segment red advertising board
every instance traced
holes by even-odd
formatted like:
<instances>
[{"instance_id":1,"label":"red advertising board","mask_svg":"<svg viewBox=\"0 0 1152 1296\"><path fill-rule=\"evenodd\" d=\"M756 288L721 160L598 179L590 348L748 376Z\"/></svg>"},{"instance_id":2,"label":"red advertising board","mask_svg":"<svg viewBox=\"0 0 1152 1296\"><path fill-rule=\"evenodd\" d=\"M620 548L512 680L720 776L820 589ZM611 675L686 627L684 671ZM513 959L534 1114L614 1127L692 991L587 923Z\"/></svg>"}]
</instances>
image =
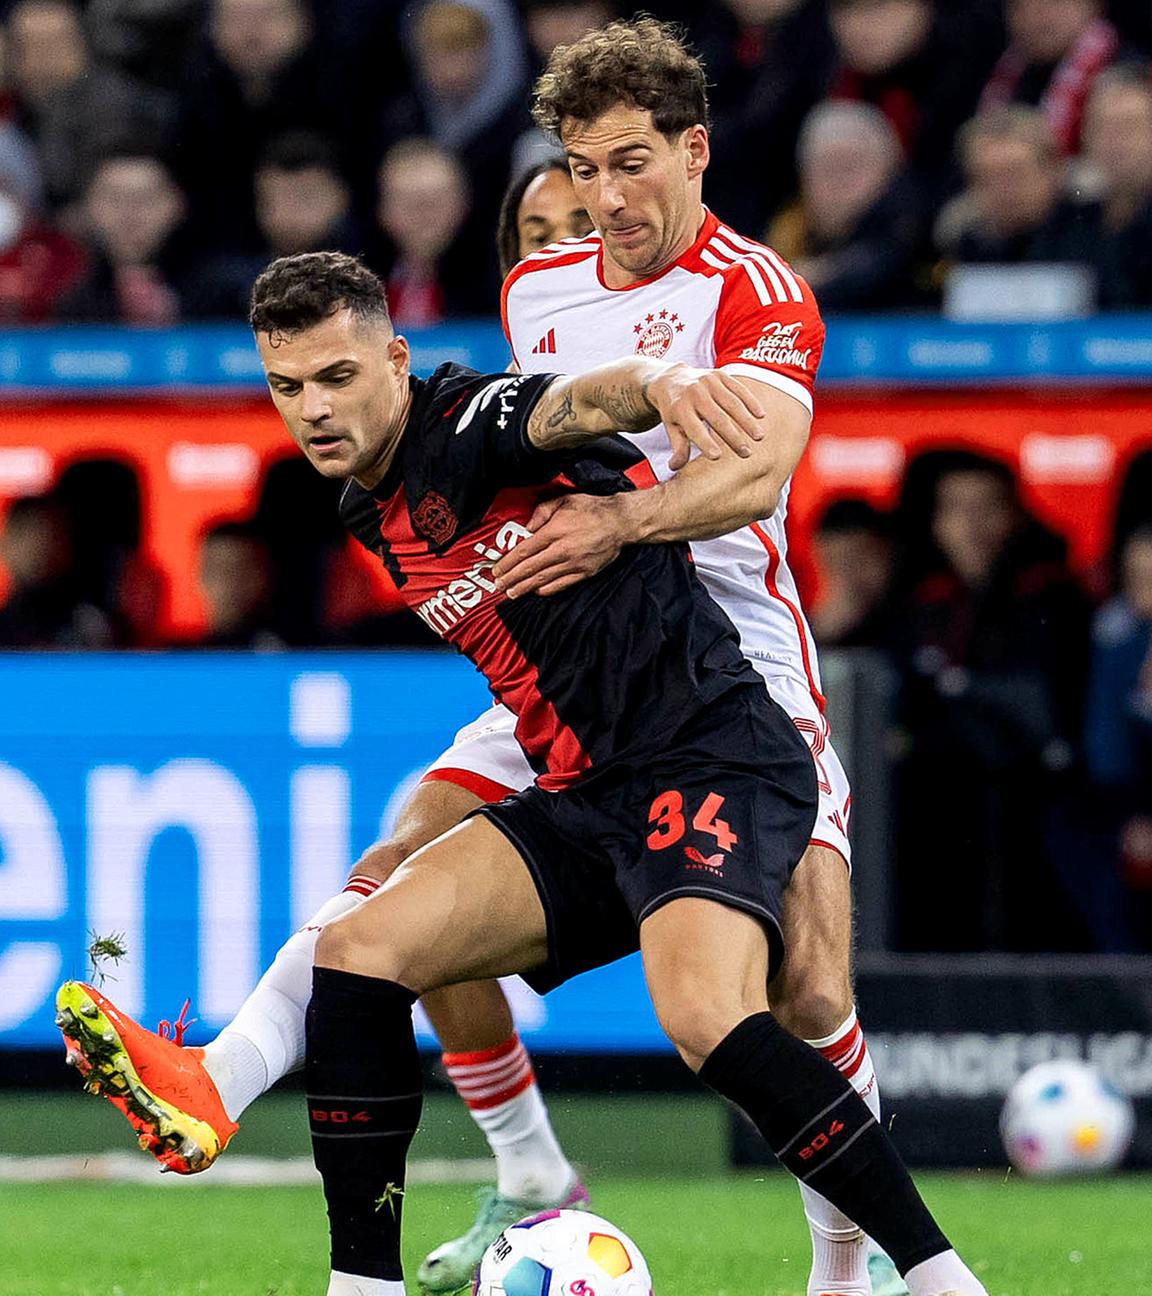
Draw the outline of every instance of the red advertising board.
<instances>
[{"instance_id":1,"label":"red advertising board","mask_svg":"<svg viewBox=\"0 0 1152 1296\"><path fill-rule=\"evenodd\" d=\"M1044 521L1067 536L1074 566L1085 571L1102 558L1109 544L1116 495L1129 461L1152 446L1152 391L1046 389L1042 390L834 392L821 397L809 451L795 478L790 506L792 559L804 584L811 588L810 531L821 509L833 498L859 494L886 508L896 503L907 463L925 451L962 446L1001 456L1019 469L1026 501ZM49 489L62 467L83 457L112 457L133 465L139 474L144 502L144 547L168 576L169 588L158 637L195 633L204 616L196 578L199 535L212 522L246 516L254 508L261 476L269 463L292 452L280 422L266 401L202 398L195 401L142 400L6 405L0 432L0 501ZM380 598L390 597L385 577L375 573Z\"/></svg>"}]
</instances>

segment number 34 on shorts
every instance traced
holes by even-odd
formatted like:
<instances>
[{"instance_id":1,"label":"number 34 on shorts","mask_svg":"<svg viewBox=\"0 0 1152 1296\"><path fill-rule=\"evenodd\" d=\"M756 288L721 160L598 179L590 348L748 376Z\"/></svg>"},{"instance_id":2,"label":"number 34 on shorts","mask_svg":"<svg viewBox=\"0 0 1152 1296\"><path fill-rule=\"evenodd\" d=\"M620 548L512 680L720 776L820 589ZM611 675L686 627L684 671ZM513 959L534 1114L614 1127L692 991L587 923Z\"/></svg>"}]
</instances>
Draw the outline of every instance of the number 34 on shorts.
<instances>
[{"instance_id":1,"label":"number 34 on shorts","mask_svg":"<svg viewBox=\"0 0 1152 1296\"><path fill-rule=\"evenodd\" d=\"M686 802L684 795L674 788L658 793L650 805L647 822L653 826L646 839L647 846L654 851L660 851L676 846L684 838L689 820L694 831L715 839L719 851L706 855L695 845L685 845L682 852L691 866L718 872L725 860L725 856L739 843L739 838L731 829L729 823L718 817L726 798L714 792L707 792L697 806Z\"/></svg>"}]
</instances>

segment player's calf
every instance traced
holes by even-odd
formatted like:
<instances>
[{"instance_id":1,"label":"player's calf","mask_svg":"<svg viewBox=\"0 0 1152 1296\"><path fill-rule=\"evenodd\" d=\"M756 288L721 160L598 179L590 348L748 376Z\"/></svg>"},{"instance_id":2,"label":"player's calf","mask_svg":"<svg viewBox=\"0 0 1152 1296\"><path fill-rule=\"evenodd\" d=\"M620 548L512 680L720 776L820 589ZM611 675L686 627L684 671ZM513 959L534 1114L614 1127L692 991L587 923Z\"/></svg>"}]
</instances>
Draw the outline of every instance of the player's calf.
<instances>
[{"instance_id":1,"label":"player's calf","mask_svg":"<svg viewBox=\"0 0 1152 1296\"><path fill-rule=\"evenodd\" d=\"M815 1189L884 1246L906 1278L912 1296L933 1296L954 1289L958 1296L987 1296L982 1286L958 1258L924 1204L887 1135L843 1076L820 1054L787 1032L768 1012L748 1017L715 1049L701 1069L701 1078L744 1110L760 1130L782 1164L800 1180Z\"/></svg>"}]
</instances>

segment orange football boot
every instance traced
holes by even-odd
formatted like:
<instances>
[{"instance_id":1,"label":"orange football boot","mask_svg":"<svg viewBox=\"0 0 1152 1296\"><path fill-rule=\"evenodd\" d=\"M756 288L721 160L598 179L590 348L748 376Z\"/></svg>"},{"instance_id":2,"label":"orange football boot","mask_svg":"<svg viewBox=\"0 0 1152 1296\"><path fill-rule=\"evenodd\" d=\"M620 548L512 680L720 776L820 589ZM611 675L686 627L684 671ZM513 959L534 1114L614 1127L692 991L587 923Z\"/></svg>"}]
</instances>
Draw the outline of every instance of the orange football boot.
<instances>
[{"instance_id":1,"label":"orange football boot","mask_svg":"<svg viewBox=\"0 0 1152 1296\"><path fill-rule=\"evenodd\" d=\"M177 1021L173 1040L147 1030L115 1008L107 998L90 985L70 980L58 989L56 1023L64 1037L67 1061L84 1077L86 1091L104 1096L123 1113L138 1135L139 1145L159 1160L162 1170L192 1175L208 1168L224 1149L239 1127L227 1115L218 1091L203 1064L203 1050L180 1047L184 1022Z\"/></svg>"}]
</instances>

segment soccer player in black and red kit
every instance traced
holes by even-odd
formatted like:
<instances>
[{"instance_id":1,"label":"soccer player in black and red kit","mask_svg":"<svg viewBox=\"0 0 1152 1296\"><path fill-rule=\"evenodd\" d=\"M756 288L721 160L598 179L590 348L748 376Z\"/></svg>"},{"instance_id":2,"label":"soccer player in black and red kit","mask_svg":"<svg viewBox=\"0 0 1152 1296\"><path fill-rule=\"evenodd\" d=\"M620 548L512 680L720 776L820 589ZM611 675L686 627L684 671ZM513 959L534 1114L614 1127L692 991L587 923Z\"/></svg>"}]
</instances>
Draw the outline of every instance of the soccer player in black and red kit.
<instances>
[{"instance_id":1,"label":"soccer player in black and red kit","mask_svg":"<svg viewBox=\"0 0 1152 1296\"><path fill-rule=\"evenodd\" d=\"M276 261L255 286L252 321L273 397L295 442L323 474L350 478L341 506L348 525L388 568L408 606L473 660L518 719L517 736L539 775L535 786L490 806L412 856L372 899L321 932L308 1021L307 1092L316 1159L324 1179L332 1234L331 1296L402 1296L399 1225L406 1150L420 1114L420 1072L410 1019L416 997L454 981L519 972L541 990L640 947L657 1016L688 1065L750 1115L782 1161L879 1240L905 1273L912 1296L981 1296L984 1289L949 1248L880 1126L837 1069L781 1027L767 1010L766 984L781 955L781 894L808 840L815 809L815 775L807 747L740 652L736 631L698 581L683 545L630 546L600 574L552 598L506 599L491 578L491 565L514 544L539 501L558 493L628 491L645 477L645 463L631 447L604 434L663 424L711 455L751 452L743 437L757 438L755 401L726 375L633 358L572 378L479 374L445 365L425 383L409 377L407 345L391 331L381 284L355 261L337 254L314 254Z\"/></svg>"}]
</instances>

